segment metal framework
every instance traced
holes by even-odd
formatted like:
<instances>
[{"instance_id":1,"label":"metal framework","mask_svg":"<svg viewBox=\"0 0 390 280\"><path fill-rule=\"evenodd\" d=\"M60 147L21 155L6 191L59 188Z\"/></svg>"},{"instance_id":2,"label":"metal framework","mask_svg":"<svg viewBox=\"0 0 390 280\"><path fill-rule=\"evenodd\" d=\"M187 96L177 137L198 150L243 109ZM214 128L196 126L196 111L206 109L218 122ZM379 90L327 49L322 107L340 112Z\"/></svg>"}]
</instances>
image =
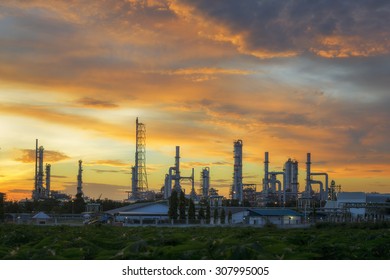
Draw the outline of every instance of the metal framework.
<instances>
[{"instance_id":1,"label":"metal framework","mask_svg":"<svg viewBox=\"0 0 390 280\"><path fill-rule=\"evenodd\" d=\"M132 188L131 195L128 199L140 199L140 193L148 191L148 185L146 167L146 132L145 125L139 122L137 116L136 121L136 145L135 160L135 164L132 168Z\"/></svg>"},{"instance_id":2,"label":"metal framework","mask_svg":"<svg viewBox=\"0 0 390 280\"><path fill-rule=\"evenodd\" d=\"M177 191L178 195L179 195L181 191L183 191L180 181L187 180L191 182L191 189L190 196L193 200L197 200L197 195L195 191L194 182L194 168L192 168L192 172L191 176L181 176L180 165L180 146L176 146L175 166L170 167L168 173L165 177L164 190L164 199L168 199L171 195L172 189L172 183L174 180L174 186L173 188Z\"/></svg>"}]
</instances>

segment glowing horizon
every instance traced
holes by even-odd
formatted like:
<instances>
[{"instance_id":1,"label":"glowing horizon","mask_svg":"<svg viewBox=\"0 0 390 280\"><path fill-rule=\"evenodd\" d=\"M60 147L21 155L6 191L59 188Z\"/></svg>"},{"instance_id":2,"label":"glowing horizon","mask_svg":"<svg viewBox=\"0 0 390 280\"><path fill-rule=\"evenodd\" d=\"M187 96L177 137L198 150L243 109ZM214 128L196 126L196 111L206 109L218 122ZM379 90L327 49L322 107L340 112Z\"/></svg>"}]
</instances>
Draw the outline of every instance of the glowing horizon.
<instances>
[{"instance_id":1,"label":"glowing horizon","mask_svg":"<svg viewBox=\"0 0 390 280\"><path fill-rule=\"evenodd\" d=\"M34 185L34 165L31 161L31 150L35 149L36 138L45 149L45 162L52 165L52 190L76 194L78 160L84 160L84 191L87 196L125 200L131 187L130 167L134 164L135 142L135 117L146 125L146 162L150 190L159 190L164 182L164 176L174 161L175 146L181 146L182 168L185 175L194 167L196 176L195 188L199 189L201 168L211 167L211 186L226 196L232 183L233 163L233 140L242 139L244 183L255 183L258 190L262 190L264 151L270 152L270 169L281 170L288 158L298 159L300 190L304 188L306 152L312 152L313 172L326 172L345 191L390 192L390 123L389 75L390 71L389 15L390 4L385 1L343 1L344 5L319 1L212 1L87 1L71 4L66 1L51 2L36 0L27 2L11 1L1 5L0 16L0 148L0 192L6 192L9 199L30 198Z\"/></svg>"}]
</instances>

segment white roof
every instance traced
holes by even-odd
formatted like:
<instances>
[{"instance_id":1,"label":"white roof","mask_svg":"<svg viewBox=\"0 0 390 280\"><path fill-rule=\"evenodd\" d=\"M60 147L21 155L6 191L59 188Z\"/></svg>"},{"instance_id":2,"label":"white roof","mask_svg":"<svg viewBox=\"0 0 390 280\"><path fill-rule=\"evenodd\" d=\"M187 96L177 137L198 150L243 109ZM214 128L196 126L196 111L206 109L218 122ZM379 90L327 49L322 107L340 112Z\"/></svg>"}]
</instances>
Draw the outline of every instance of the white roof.
<instances>
[{"instance_id":1,"label":"white roof","mask_svg":"<svg viewBox=\"0 0 390 280\"><path fill-rule=\"evenodd\" d=\"M326 203L324 207L326 209L331 209L338 208L337 201L332 201L328 200L327 202L326 200Z\"/></svg>"},{"instance_id":2,"label":"white roof","mask_svg":"<svg viewBox=\"0 0 390 280\"><path fill-rule=\"evenodd\" d=\"M38 213L31 218L35 219L48 219L52 218L43 212L40 212Z\"/></svg>"},{"instance_id":3,"label":"white roof","mask_svg":"<svg viewBox=\"0 0 390 280\"><path fill-rule=\"evenodd\" d=\"M340 202L361 202L365 203L366 201L366 194L363 192L340 192L337 197L337 201Z\"/></svg>"}]
</instances>

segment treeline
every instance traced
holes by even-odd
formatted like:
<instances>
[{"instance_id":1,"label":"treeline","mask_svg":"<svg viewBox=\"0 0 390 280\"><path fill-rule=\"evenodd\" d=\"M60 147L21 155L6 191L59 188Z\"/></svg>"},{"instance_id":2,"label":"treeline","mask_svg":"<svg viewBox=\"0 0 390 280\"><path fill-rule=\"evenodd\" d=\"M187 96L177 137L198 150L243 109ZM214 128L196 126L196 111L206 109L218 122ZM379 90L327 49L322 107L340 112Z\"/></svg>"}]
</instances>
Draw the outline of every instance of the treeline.
<instances>
[{"instance_id":1,"label":"treeline","mask_svg":"<svg viewBox=\"0 0 390 280\"><path fill-rule=\"evenodd\" d=\"M232 217L232 213L230 210L227 214L224 208L219 209L218 207L214 207L213 214L211 216L211 209L210 204L206 201L201 201L197 212L194 202L191 198L189 199L186 198L183 191L179 193L175 190L173 190L169 199L169 206L168 215L170 219L177 222L181 222L198 223L203 222L207 224L211 223L212 220L215 225L219 221L220 224L231 223Z\"/></svg>"},{"instance_id":2,"label":"treeline","mask_svg":"<svg viewBox=\"0 0 390 280\"><path fill-rule=\"evenodd\" d=\"M77 198L67 201L63 201L51 198L43 200L33 201L26 200L24 201L2 201L2 208L0 202L0 213L29 213L38 212L42 211L46 213L61 214L79 214L86 211L86 207L87 203L82 197L75 197ZM89 200L88 203L96 203L100 204L101 211L106 211L128 205L129 203L122 202L106 199Z\"/></svg>"}]
</instances>

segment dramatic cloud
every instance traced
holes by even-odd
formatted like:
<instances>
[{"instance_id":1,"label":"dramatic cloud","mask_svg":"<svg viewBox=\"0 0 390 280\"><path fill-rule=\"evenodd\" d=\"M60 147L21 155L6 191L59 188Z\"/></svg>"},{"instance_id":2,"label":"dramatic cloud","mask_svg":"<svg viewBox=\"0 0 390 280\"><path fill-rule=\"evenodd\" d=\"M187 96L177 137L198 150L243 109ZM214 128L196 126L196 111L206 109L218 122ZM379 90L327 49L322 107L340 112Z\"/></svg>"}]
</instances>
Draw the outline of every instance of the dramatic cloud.
<instances>
[{"instance_id":1,"label":"dramatic cloud","mask_svg":"<svg viewBox=\"0 0 390 280\"><path fill-rule=\"evenodd\" d=\"M390 176L389 164L390 160L390 117L389 78L390 68L389 39L390 3L383 0L310 1L306 0L273 1L269 0L159 1L47 1L39 0L23 1L11 0L0 3L0 84L1 170L0 185L10 189L28 189L31 194L33 165L19 162L34 163L34 150L19 150L21 146L29 148L37 137L50 150L45 152L45 162L54 162L53 169L59 175L52 189L64 188L74 194L76 182L65 182L67 178L77 178L77 160L82 159L84 164L84 182L103 184L85 189L96 197L105 191L107 197L123 198L127 195L116 188L130 189L130 166L134 163L135 145L135 118L139 117L146 126L146 164L150 189L160 189L168 168L174 164L175 146L181 146L182 167L188 176L192 167L198 175L202 167L210 167L213 185L226 195L232 180L233 140L243 139L244 169L247 178L261 185L265 150L270 152L271 168L281 170L287 158L296 158L300 163L300 183L304 181L303 171L306 153L312 152L313 168L316 172L329 171L337 182L347 189L385 190Z\"/></svg>"},{"instance_id":2,"label":"dramatic cloud","mask_svg":"<svg viewBox=\"0 0 390 280\"><path fill-rule=\"evenodd\" d=\"M241 51L265 58L293 56L310 52L320 56L331 57L371 56L381 54L388 54L390 43L387 39L390 32L387 27L390 23L390 4L384 0L349 0L340 2L332 1L289 0L285 1L261 0L236 1L232 0L221 0L213 1L201 0L199 1L178 1L176 3L187 2L187 9L195 10L199 16L221 26L221 34L214 35L214 39L229 41L236 45Z\"/></svg>"}]
</instances>

